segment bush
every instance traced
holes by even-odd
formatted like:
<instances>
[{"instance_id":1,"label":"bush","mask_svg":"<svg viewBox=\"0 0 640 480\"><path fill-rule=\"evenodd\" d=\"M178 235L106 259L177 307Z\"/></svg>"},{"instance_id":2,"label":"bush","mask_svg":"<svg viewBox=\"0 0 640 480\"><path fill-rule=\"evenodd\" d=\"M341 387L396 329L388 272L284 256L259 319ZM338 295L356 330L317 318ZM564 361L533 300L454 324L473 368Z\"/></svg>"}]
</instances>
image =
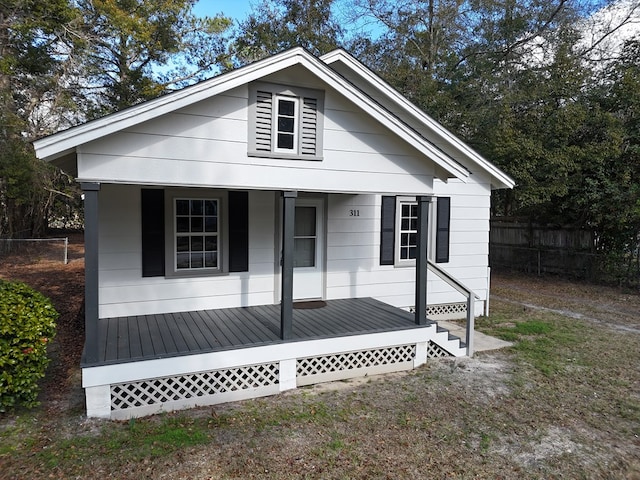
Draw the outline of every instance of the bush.
<instances>
[{"instance_id":1,"label":"bush","mask_svg":"<svg viewBox=\"0 0 640 480\"><path fill-rule=\"evenodd\" d=\"M0 280L0 411L19 405L30 407L37 405L38 381L42 377L49 362L46 352L47 345L55 334L57 314L49 299L25 284L16 282L4 282Z\"/></svg>"}]
</instances>

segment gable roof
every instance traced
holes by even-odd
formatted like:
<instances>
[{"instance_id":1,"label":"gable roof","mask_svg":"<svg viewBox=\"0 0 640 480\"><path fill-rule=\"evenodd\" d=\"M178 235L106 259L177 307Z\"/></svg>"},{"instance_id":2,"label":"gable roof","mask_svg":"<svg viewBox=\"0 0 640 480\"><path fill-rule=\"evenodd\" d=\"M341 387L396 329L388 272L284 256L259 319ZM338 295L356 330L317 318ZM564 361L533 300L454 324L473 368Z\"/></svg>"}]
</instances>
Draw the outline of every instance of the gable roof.
<instances>
[{"instance_id":1,"label":"gable roof","mask_svg":"<svg viewBox=\"0 0 640 480\"><path fill-rule=\"evenodd\" d=\"M468 166L468 162L487 172L492 177L492 187L497 188L513 188L516 184L512 178L472 149L465 143L425 113L369 69L342 49L338 49L319 57L323 62L331 66L362 90L380 101L397 116L439 148Z\"/></svg>"},{"instance_id":2,"label":"gable roof","mask_svg":"<svg viewBox=\"0 0 640 480\"><path fill-rule=\"evenodd\" d=\"M76 147L188 106L295 65L301 65L321 80L332 87L431 160L443 171L445 177L453 177L465 181L470 172L457 158L481 158L462 142L457 139L344 51L338 50L317 59L300 46L180 90L37 140L33 143L37 157L44 160L59 163L75 162ZM483 158L478 164L495 178L509 178ZM356 78L349 80L338 71L333 64L338 61L349 68ZM446 148L436 144L424 135L432 131ZM393 109L379 103L372 98L382 97L392 102ZM504 180L497 185L512 187L513 181ZM392 110L404 112L406 118L402 118ZM421 129L420 122L427 124Z\"/></svg>"}]
</instances>

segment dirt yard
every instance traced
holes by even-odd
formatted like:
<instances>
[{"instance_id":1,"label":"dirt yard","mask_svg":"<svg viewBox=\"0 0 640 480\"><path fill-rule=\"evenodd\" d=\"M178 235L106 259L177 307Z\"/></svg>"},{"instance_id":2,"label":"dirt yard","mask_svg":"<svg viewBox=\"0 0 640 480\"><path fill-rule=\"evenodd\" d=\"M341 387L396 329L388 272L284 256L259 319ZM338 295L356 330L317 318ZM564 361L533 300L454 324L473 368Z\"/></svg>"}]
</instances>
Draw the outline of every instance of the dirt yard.
<instances>
[{"instance_id":1,"label":"dirt yard","mask_svg":"<svg viewBox=\"0 0 640 480\"><path fill-rule=\"evenodd\" d=\"M19 257L0 260L0 278L25 281L51 298L61 315L52 352L53 361L41 391L42 407L0 416L0 478L244 479L249 478L289 479L300 478L354 479L359 478L613 479L640 480L640 295L636 292L570 282L562 279L493 275L491 316L477 320L478 329L514 342L511 349L478 354L472 359L440 359L412 372L304 388L277 396L125 422L94 421L83 418L79 366L83 334L82 317L83 269L81 236L72 238L70 264L44 259L32 264Z\"/></svg>"}]
</instances>

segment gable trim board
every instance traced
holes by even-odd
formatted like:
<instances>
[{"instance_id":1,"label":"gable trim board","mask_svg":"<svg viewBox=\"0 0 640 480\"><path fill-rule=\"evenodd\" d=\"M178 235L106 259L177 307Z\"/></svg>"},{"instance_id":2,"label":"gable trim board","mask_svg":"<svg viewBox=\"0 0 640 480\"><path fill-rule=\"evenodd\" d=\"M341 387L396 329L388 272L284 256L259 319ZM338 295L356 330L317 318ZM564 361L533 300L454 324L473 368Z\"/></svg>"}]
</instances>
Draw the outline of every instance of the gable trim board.
<instances>
[{"instance_id":1,"label":"gable trim board","mask_svg":"<svg viewBox=\"0 0 640 480\"><path fill-rule=\"evenodd\" d=\"M470 172L456 160L435 146L324 63L301 48L297 47L211 79L144 103L35 141L34 146L38 158L51 161L69 154L78 146L190 105L294 65L302 66L391 131L441 168L436 170L444 181L449 176L465 182Z\"/></svg>"}]
</instances>

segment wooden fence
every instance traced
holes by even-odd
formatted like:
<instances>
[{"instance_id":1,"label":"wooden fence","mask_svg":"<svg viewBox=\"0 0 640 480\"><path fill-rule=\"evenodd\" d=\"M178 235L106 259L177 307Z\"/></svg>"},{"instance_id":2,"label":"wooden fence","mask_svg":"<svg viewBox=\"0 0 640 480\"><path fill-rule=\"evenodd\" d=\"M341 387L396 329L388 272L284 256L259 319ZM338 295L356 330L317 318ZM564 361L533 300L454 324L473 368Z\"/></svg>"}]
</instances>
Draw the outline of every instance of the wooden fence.
<instances>
[{"instance_id":1,"label":"wooden fence","mask_svg":"<svg viewBox=\"0 0 640 480\"><path fill-rule=\"evenodd\" d=\"M601 257L595 253L595 241L593 233L589 231L569 228L551 228L532 224L497 220L492 220L490 235L490 264L493 269L508 269L538 274L550 273L587 279L596 280L601 270Z\"/></svg>"}]
</instances>

